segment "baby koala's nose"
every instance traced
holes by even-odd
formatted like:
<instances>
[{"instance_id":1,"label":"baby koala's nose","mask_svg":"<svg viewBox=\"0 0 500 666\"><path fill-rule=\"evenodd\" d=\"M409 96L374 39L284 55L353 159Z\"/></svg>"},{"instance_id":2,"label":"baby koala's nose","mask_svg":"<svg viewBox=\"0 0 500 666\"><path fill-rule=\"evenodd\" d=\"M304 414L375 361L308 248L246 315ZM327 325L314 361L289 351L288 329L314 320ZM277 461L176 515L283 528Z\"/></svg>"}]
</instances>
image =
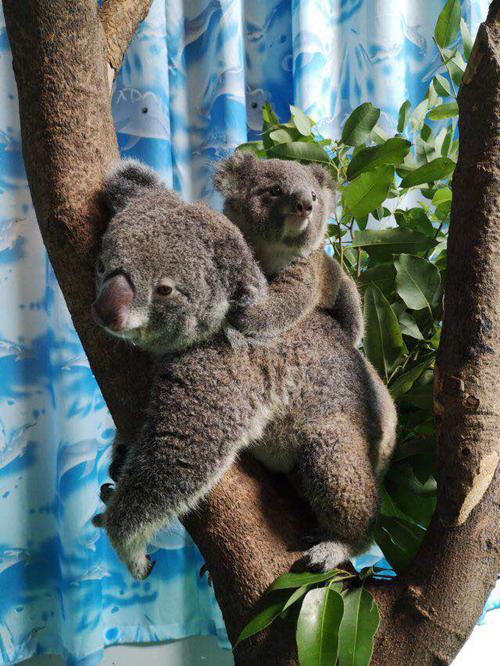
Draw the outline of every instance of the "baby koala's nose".
<instances>
[{"instance_id":1,"label":"baby koala's nose","mask_svg":"<svg viewBox=\"0 0 500 666\"><path fill-rule=\"evenodd\" d=\"M304 190L301 190L294 193L293 197L294 199L296 212L300 215L306 217L312 212L313 204L312 194Z\"/></svg>"}]
</instances>

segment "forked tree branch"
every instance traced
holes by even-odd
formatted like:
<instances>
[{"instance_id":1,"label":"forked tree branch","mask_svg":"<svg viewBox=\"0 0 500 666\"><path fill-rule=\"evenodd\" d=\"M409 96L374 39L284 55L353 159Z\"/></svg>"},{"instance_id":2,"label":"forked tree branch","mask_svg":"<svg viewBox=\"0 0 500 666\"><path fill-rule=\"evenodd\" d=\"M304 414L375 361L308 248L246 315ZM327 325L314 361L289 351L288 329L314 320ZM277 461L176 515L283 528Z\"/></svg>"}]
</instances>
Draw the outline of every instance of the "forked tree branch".
<instances>
[{"instance_id":1,"label":"forked tree branch","mask_svg":"<svg viewBox=\"0 0 500 666\"><path fill-rule=\"evenodd\" d=\"M498 564L498 474L492 482L499 424L498 311L499 306L498 203L500 188L500 132L498 124L500 98L498 0L494 0L486 26L482 26L459 99L461 142L459 161L455 174L444 326L436 384L439 442L439 506L418 558L407 575L391 585L373 588L384 614L373 661L378 665L411 664L415 666L448 663L468 635L494 582ZM40 228L54 269L85 351L116 425L130 438L140 426L151 380L151 364L147 356L111 341L90 320L90 305L94 295L94 261L107 218L97 196L105 173L119 156L110 109L107 66L117 67L148 2L105 2L101 22L95 0L3 0L19 96L23 151L28 180ZM206 558L231 641L235 640L267 586L296 559L303 509L285 483L277 482L253 460L232 467L203 504L184 522ZM243 643L236 653L238 666L290 666L296 663L293 633L279 620L268 633Z\"/></svg>"},{"instance_id":2,"label":"forked tree branch","mask_svg":"<svg viewBox=\"0 0 500 666\"><path fill-rule=\"evenodd\" d=\"M121 66L127 48L139 25L146 17L154 0L103 0L99 13L103 28L110 71L109 77L111 82Z\"/></svg>"}]
</instances>

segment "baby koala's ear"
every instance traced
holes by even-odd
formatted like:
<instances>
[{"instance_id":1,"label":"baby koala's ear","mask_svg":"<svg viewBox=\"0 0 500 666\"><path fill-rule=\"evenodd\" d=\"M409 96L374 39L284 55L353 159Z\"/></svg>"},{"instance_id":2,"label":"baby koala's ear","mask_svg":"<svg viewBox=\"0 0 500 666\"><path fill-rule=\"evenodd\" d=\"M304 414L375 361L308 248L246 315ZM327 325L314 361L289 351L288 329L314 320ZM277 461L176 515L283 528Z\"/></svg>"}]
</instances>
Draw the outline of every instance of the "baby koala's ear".
<instances>
[{"instance_id":1,"label":"baby koala's ear","mask_svg":"<svg viewBox=\"0 0 500 666\"><path fill-rule=\"evenodd\" d=\"M241 188L249 174L257 165L257 159L253 153L238 151L218 162L215 169L213 180L216 189L226 197L230 195Z\"/></svg>"},{"instance_id":2,"label":"baby koala's ear","mask_svg":"<svg viewBox=\"0 0 500 666\"><path fill-rule=\"evenodd\" d=\"M336 184L332 176L328 170L319 164L312 164L308 167L312 172L322 188L327 189L334 193L337 189Z\"/></svg>"},{"instance_id":3,"label":"baby koala's ear","mask_svg":"<svg viewBox=\"0 0 500 666\"><path fill-rule=\"evenodd\" d=\"M130 199L140 194L141 190L154 188L163 185L157 174L151 168L136 160L129 159L120 161L105 179L102 194L105 202L112 215L114 215L125 208Z\"/></svg>"}]
</instances>

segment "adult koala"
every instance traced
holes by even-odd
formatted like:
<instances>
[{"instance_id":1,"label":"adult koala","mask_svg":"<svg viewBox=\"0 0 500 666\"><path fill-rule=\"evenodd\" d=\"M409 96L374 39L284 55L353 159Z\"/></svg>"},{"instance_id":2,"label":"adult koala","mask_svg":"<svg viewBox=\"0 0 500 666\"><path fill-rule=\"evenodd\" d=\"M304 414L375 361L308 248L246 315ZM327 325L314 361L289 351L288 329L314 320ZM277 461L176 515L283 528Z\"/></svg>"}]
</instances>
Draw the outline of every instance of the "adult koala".
<instances>
[{"instance_id":1,"label":"adult koala","mask_svg":"<svg viewBox=\"0 0 500 666\"><path fill-rule=\"evenodd\" d=\"M224 331L225 317L233 306L250 305L266 297L266 282L239 230L223 216L201 205L186 205L160 183L155 173L138 163L124 161L110 176L103 192L114 216L102 240L102 250L97 265L97 297L93 307L95 319L111 333L157 354L157 375L152 387L147 419L138 440L129 446L114 492L106 492L107 509L94 522L105 527L114 548L136 578L142 579L151 571L145 547L155 532L177 516L185 514L211 489L242 449L250 447L254 455L272 470L288 473L317 516L323 540L305 552L306 565L318 569L330 569L367 545L378 508L379 480L394 447L396 416L390 395L370 365L352 345L332 316L315 310L288 332L262 346L247 344L232 346Z\"/></svg>"}]
</instances>

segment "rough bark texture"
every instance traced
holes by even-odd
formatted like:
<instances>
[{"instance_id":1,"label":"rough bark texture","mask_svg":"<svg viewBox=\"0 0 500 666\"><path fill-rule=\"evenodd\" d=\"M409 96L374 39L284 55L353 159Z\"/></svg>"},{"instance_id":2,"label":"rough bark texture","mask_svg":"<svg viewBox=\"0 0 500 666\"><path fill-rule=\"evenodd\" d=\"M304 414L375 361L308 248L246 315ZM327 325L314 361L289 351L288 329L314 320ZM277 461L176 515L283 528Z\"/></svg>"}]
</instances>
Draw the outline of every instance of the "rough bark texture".
<instances>
[{"instance_id":1,"label":"rough bark texture","mask_svg":"<svg viewBox=\"0 0 500 666\"><path fill-rule=\"evenodd\" d=\"M499 427L498 307L499 303L498 210L500 187L500 135L498 115L500 96L498 1L493 3L487 24L482 26L460 95L461 151L455 175L444 330L439 357L436 399L439 439L439 507L412 572L395 584L374 588L383 616L373 662L384 666L445 664L450 662L471 630L495 578L498 565L498 476L496 431ZM100 21L95 0L3 0L19 95L24 159L36 213L50 258L89 361L117 426L130 436L139 428L152 374L149 358L107 338L90 320L90 305L94 295L93 267L99 239L107 220L97 196L103 175L119 156L110 111L107 66L117 68L134 29L149 2L104 2ZM256 462L247 460L229 471L204 503L185 522L206 560L232 641L253 613L264 589L298 557L296 546L304 511L286 484L271 478ZM293 633L285 624L276 622L270 632L242 644L236 651L238 665L296 665Z\"/></svg>"},{"instance_id":2,"label":"rough bark texture","mask_svg":"<svg viewBox=\"0 0 500 666\"><path fill-rule=\"evenodd\" d=\"M491 4L488 20L481 25L459 95L460 123L460 153L453 179L453 200L449 239L444 324L435 377L435 412L438 440L438 507L422 547L411 570L396 588L385 588L376 595L385 610L374 660L374 664L396 664L429 665L450 663L472 630L499 570L499 540L500 368L499 312L500 298L500 1Z\"/></svg>"},{"instance_id":3,"label":"rough bark texture","mask_svg":"<svg viewBox=\"0 0 500 666\"><path fill-rule=\"evenodd\" d=\"M106 43L95 0L25 0L4 0L4 10L19 96L24 161L36 214L50 259L91 366L116 425L131 436L140 425L151 378L151 365L146 355L113 341L99 330L90 318L90 305L94 297L94 265L99 239L108 221L97 196L104 175L119 156L111 114L108 84ZM251 473L235 465L218 485L208 500L185 522L207 561L230 637L234 640L253 613L260 596L276 576L286 571L297 557L299 511L290 493L281 490L258 465L249 462ZM265 635L241 645L237 663L255 666L264 654L268 664L294 664L294 634L284 624L273 632L273 647ZM125 48L125 37L121 33L121 48Z\"/></svg>"},{"instance_id":4,"label":"rough bark texture","mask_svg":"<svg viewBox=\"0 0 500 666\"><path fill-rule=\"evenodd\" d=\"M109 64L115 74L120 69L125 52L138 26L146 18L153 0L103 0L99 13L100 18L103 26Z\"/></svg>"}]
</instances>

